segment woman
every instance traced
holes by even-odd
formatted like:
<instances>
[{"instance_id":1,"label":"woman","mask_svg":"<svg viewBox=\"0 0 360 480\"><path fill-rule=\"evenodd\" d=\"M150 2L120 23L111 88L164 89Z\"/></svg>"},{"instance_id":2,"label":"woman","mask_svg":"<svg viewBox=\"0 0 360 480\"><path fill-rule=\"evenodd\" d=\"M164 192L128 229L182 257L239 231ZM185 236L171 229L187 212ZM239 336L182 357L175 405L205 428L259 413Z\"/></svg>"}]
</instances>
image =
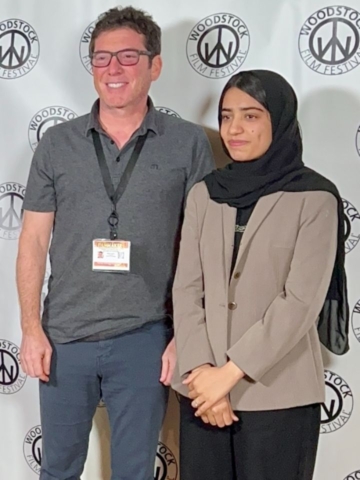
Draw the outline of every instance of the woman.
<instances>
[{"instance_id":1,"label":"woman","mask_svg":"<svg viewBox=\"0 0 360 480\"><path fill-rule=\"evenodd\" d=\"M188 197L173 293L175 334L179 363L172 386L181 394L181 431L180 454L181 480L312 480L319 435L320 405L325 399L322 361L319 338L333 352L341 354L348 350L348 310L344 264L344 219L341 199L335 186L325 178L304 166L302 159L302 143L297 118L297 99L291 86L277 73L266 71L251 71L234 75L224 88L219 105L220 135L226 152L232 161L228 166L207 176L204 181L194 186Z\"/></svg>"}]
</instances>

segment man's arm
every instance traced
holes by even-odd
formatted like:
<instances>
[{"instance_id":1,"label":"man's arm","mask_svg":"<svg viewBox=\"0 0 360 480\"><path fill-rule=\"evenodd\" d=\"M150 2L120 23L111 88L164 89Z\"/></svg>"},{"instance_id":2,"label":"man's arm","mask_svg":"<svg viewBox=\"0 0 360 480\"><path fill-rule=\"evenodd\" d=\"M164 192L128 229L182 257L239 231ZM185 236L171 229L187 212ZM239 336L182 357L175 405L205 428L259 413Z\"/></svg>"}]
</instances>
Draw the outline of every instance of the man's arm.
<instances>
[{"instance_id":1,"label":"man's arm","mask_svg":"<svg viewBox=\"0 0 360 480\"><path fill-rule=\"evenodd\" d=\"M50 371L50 365L52 350L49 342L41 327L40 310L41 292L43 283L50 237L54 220L54 212L41 212L25 211L21 236L20 237L16 269L17 273L17 284L21 314L21 325L23 334L20 355L20 360L24 372L32 377L36 377L48 382Z\"/></svg>"}]
</instances>

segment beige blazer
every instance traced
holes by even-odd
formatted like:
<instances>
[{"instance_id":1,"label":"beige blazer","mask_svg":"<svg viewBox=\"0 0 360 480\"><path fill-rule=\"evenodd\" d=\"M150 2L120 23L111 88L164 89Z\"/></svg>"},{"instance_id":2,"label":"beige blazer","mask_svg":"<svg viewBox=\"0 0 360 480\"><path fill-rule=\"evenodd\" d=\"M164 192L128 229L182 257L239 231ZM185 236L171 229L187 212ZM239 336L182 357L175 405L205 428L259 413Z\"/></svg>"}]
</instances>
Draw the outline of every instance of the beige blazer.
<instances>
[{"instance_id":1,"label":"beige blazer","mask_svg":"<svg viewBox=\"0 0 360 480\"><path fill-rule=\"evenodd\" d=\"M205 183L201 182L193 187L188 196L183 227L178 264L173 291L175 333L178 361L173 380L173 388L184 395L188 392L181 382L191 370L205 363L222 366L230 359L248 375L238 383L229 394L233 410L267 410L293 407L324 401L324 372L316 323L327 293L335 260L337 243L337 199L328 192L278 192L261 198L256 205L242 238L234 270L230 279L230 273L233 250L236 209L210 200Z\"/></svg>"}]
</instances>

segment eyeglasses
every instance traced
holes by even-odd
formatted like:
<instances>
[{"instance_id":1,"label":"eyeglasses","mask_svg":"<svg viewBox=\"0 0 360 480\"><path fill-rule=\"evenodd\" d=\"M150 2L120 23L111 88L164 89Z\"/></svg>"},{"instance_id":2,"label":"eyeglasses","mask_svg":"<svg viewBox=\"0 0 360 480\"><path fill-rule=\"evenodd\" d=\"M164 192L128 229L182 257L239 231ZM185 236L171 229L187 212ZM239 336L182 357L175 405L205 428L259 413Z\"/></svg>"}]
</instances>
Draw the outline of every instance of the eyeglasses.
<instances>
[{"instance_id":1,"label":"eyeglasses","mask_svg":"<svg viewBox=\"0 0 360 480\"><path fill-rule=\"evenodd\" d=\"M141 55L152 56L151 52L134 49L126 49L115 52L103 51L97 51L90 55L91 61L91 65L95 67L108 67L113 57L115 56L120 64L124 66L131 66L136 65L139 61Z\"/></svg>"}]
</instances>

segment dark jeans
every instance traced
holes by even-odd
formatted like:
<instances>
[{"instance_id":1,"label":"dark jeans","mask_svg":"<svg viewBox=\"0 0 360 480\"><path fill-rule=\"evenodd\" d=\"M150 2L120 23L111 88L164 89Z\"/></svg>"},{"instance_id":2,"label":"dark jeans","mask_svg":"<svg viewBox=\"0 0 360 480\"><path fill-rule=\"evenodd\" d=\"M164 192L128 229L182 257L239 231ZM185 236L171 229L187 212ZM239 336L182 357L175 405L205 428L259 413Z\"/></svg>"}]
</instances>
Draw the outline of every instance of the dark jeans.
<instances>
[{"instance_id":1,"label":"dark jeans","mask_svg":"<svg viewBox=\"0 0 360 480\"><path fill-rule=\"evenodd\" d=\"M92 342L77 342L54 345L50 379L49 383L40 382L40 399L43 442L42 464L40 480L79 480L85 463L92 420L100 398L104 399L108 412L111 430L111 452L112 480L153 480L158 438L166 408L168 390L159 381L161 369L161 357L168 343L172 332L161 322L157 322L111 339Z\"/></svg>"},{"instance_id":2,"label":"dark jeans","mask_svg":"<svg viewBox=\"0 0 360 480\"><path fill-rule=\"evenodd\" d=\"M311 480L313 476L319 435L321 413L319 404L302 407L280 410L266 411L236 412L240 421L222 429L205 424L195 416L189 400L182 395L181 399L180 456L181 480Z\"/></svg>"}]
</instances>

